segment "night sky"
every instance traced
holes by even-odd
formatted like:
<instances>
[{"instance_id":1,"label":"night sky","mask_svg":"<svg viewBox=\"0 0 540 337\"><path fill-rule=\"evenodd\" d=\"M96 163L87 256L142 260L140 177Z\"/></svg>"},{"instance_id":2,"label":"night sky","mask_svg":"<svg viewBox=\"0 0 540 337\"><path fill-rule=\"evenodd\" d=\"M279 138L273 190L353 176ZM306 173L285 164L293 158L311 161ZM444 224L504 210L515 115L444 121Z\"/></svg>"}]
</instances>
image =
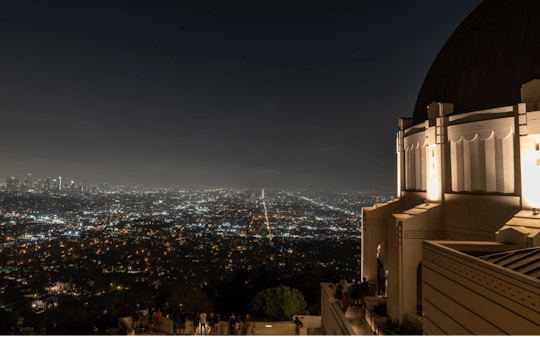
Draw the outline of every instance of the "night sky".
<instances>
[{"instance_id":1,"label":"night sky","mask_svg":"<svg viewBox=\"0 0 540 337\"><path fill-rule=\"evenodd\" d=\"M22 180L30 172L34 179L61 175L64 182L72 179L88 184L105 181L111 184L151 184L235 186L337 190L393 190L395 185L395 138L399 117L412 117L417 94L434 58L457 26L481 2L469 0L433 1L286 1L215 2L143 1L4 1L0 1L0 178L15 175Z\"/></svg>"}]
</instances>

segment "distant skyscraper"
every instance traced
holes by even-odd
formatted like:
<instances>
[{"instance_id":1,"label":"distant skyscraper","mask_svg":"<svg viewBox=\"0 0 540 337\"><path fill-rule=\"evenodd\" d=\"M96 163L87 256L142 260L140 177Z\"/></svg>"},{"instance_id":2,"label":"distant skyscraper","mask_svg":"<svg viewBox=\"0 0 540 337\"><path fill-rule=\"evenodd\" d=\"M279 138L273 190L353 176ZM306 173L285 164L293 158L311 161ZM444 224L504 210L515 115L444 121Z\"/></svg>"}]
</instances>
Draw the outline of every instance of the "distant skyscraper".
<instances>
[{"instance_id":1,"label":"distant skyscraper","mask_svg":"<svg viewBox=\"0 0 540 337\"><path fill-rule=\"evenodd\" d=\"M28 173L28 175L25 179L24 184L24 189L27 190L31 189L33 188L32 183L31 173Z\"/></svg>"},{"instance_id":2,"label":"distant skyscraper","mask_svg":"<svg viewBox=\"0 0 540 337\"><path fill-rule=\"evenodd\" d=\"M53 179L52 182L52 190L56 190L54 191L58 190L58 183L57 179Z\"/></svg>"},{"instance_id":3,"label":"distant skyscraper","mask_svg":"<svg viewBox=\"0 0 540 337\"><path fill-rule=\"evenodd\" d=\"M62 188L62 180L61 176L59 176L58 189L59 190L63 189Z\"/></svg>"},{"instance_id":4,"label":"distant skyscraper","mask_svg":"<svg viewBox=\"0 0 540 337\"><path fill-rule=\"evenodd\" d=\"M13 177L8 177L6 180L6 190L11 191L15 191L19 189L19 179L15 178L17 177L11 176Z\"/></svg>"},{"instance_id":5,"label":"distant skyscraper","mask_svg":"<svg viewBox=\"0 0 540 337\"><path fill-rule=\"evenodd\" d=\"M49 191L51 187L51 179L52 178L48 177L46 179L45 177L44 184L44 190L45 190Z\"/></svg>"}]
</instances>

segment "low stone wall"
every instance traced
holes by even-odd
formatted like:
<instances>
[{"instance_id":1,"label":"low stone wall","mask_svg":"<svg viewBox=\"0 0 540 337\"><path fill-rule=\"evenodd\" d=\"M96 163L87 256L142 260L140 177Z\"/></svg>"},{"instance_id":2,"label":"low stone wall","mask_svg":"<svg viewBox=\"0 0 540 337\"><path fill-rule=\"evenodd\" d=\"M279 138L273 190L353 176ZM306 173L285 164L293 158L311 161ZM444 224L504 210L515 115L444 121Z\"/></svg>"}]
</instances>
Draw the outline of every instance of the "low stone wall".
<instances>
[{"instance_id":1,"label":"low stone wall","mask_svg":"<svg viewBox=\"0 0 540 337\"><path fill-rule=\"evenodd\" d=\"M291 321L265 322L252 322L247 332L247 335L296 335L296 324ZM300 335L307 335L308 333L317 335L321 335L321 316L297 315L293 317L299 317L304 325L300 331ZM118 323L118 327L129 335L136 335L136 330L132 328L132 317L128 316L119 319ZM168 334L173 334L173 320L163 316L159 331ZM216 335L230 335L230 328L229 321L220 321ZM194 330L193 321L187 320L184 335L194 335ZM197 334L201 335L200 326L197 330ZM154 331L158 331L157 325L154 325ZM180 327L175 334L180 335Z\"/></svg>"},{"instance_id":2,"label":"low stone wall","mask_svg":"<svg viewBox=\"0 0 540 337\"><path fill-rule=\"evenodd\" d=\"M385 335L379 327L383 324L388 320L388 316L380 316L376 315L373 311L376 306L381 303L385 303L388 301L384 298L380 297L376 297L366 296L365 299L365 305L366 307L364 313L366 322L370 327L374 334L379 335Z\"/></svg>"},{"instance_id":3,"label":"low stone wall","mask_svg":"<svg viewBox=\"0 0 540 337\"><path fill-rule=\"evenodd\" d=\"M296 324L292 323L292 321L288 322L252 322L250 329L247 333L249 335L296 335ZM307 335L307 330L308 329L304 328L306 333Z\"/></svg>"},{"instance_id":4,"label":"low stone wall","mask_svg":"<svg viewBox=\"0 0 540 337\"><path fill-rule=\"evenodd\" d=\"M161 331L169 334L173 334L173 320L169 318L164 317L160 330ZM219 325L217 326L218 331L216 335L230 335L229 329L230 331L229 321L220 321ZM194 322L189 320L186 323L186 327L183 334L190 335L194 335ZM197 334L201 334L201 330L200 324L197 330ZM177 334L180 334L180 326L177 330ZM215 327L211 327L213 329L217 327ZM214 334L214 332L211 333Z\"/></svg>"},{"instance_id":5,"label":"low stone wall","mask_svg":"<svg viewBox=\"0 0 540 337\"><path fill-rule=\"evenodd\" d=\"M334 297L335 291L331 283L321 283L321 333L325 335L356 335L354 329L341 310L338 304L338 300Z\"/></svg>"}]
</instances>

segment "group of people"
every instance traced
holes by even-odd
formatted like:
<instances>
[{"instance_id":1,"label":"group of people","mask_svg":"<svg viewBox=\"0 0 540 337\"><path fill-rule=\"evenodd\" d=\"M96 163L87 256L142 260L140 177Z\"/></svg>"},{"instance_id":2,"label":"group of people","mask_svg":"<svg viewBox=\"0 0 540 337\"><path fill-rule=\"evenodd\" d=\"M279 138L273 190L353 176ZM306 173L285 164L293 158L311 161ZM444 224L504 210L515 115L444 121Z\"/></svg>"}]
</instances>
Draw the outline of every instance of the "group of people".
<instances>
[{"instance_id":1,"label":"group of people","mask_svg":"<svg viewBox=\"0 0 540 337\"><path fill-rule=\"evenodd\" d=\"M236 316L233 312L229 317L230 331L230 335L246 335L249 328L251 324L252 319L250 315L246 314L243 321L241 315Z\"/></svg>"},{"instance_id":2,"label":"group of people","mask_svg":"<svg viewBox=\"0 0 540 337\"><path fill-rule=\"evenodd\" d=\"M213 334L222 334L219 330L219 323L221 320L221 315L212 313L209 315L205 312L198 312L193 317L193 329L195 335L206 336L210 336ZM251 317L248 313L243 320L241 316L236 317L234 313L229 317L230 329L230 335L237 335L235 336L245 335L251 323ZM173 316L173 335L175 336L180 328L179 334L183 336L186 332L186 326L187 314L182 313Z\"/></svg>"},{"instance_id":3,"label":"group of people","mask_svg":"<svg viewBox=\"0 0 540 337\"><path fill-rule=\"evenodd\" d=\"M206 335L219 334L219 323L221 318L219 314L210 313L210 315L203 311L204 312L197 312L193 317L194 334ZM179 321L177 324L181 326L181 334L184 336L187 317L185 314L181 314L178 319L173 318L174 322ZM174 333L176 332L176 328L174 328L174 323L173 324Z\"/></svg>"},{"instance_id":4,"label":"group of people","mask_svg":"<svg viewBox=\"0 0 540 337\"><path fill-rule=\"evenodd\" d=\"M197 312L193 317L194 334L207 335L221 335L219 326L222 317L217 313L208 314L204 312ZM152 311L148 310L139 310L134 313L132 325L134 329L144 329L148 328L149 333L160 330L162 319L162 313L159 308L156 313L152 307ZM244 320L239 314L238 318L234 313L229 318L231 335L246 335L251 323L252 319L249 314L245 315ZM173 326L173 335L176 335L178 331L180 335L185 335L188 317L186 313L182 312L174 313L172 314ZM143 324L147 321L147 325ZM148 321L146 320L148 316Z\"/></svg>"},{"instance_id":5,"label":"group of people","mask_svg":"<svg viewBox=\"0 0 540 337\"><path fill-rule=\"evenodd\" d=\"M143 310L138 310L133 314L132 327L135 329L144 329L148 328L148 332L153 332L155 327L158 332L161 328L162 316L162 312L158 308L157 313L153 307L151 311L147 309ZM148 316L148 325L146 326L143 324Z\"/></svg>"},{"instance_id":6,"label":"group of people","mask_svg":"<svg viewBox=\"0 0 540 337\"><path fill-rule=\"evenodd\" d=\"M344 314L348 310L350 299L352 300L352 306L357 308L365 306L364 297L368 294L369 284L364 276L362 283L355 282L352 286L352 292L349 297L348 290L348 283L345 277L341 276L340 280L338 282L334 281L336 288L335 296L341 309Z\"/></svg>"},{"instance_id":7,"label":"group of people","mask_svg":"<svg viewBox=\"0 0 540 337\"><path fill-rule=\"evenodd\" d=\"M181 313L173 314L172 320L173 318L173 335L175 335L179 328L180 330L180 334L184 336L186 329L187 315L183 312L179 312Z\"/></svg>"}]
</instances>

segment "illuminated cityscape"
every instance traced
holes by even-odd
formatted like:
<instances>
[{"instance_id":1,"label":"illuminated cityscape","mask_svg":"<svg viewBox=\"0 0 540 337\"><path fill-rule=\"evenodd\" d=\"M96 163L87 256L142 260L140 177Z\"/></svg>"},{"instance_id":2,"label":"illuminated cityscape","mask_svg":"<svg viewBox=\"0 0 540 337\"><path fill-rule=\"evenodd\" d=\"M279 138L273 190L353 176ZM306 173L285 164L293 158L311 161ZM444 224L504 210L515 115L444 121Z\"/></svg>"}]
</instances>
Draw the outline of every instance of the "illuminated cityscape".
<instances>
[{"instance_id":1,"label":"illuminated cityscape","mask_svg":"<svg viewBox=\"0 0 540 337\"><path fill-rule=\"evenodd\" d=\"M277 282L289 282L302 276L321 277L329 281L341 274L352 280L359 278L361 208L374 203L390 201L390 193L362 192L325 192L219 188L212 189L109 186L105 183L88 186L71 184L47 189L46 185L19 183L17 178L11 176L0 195L0 224L2 231L0 238L0 263L5 284L24 294L26 300L10 303L18 306L31 305L36 317L64 304L66 297L87 298L140 288L158 288L178 284L200 287L229 282L240 272L247 272L247 284L254 282L261 269L273 271ZM64 296L64 300L58 300L58 295ZM221 296L217 289L214 296Z\"/></svg>"},{"instance_id":2,"label":"illuminated cityscape","mask_svg":"<svg viewBox=\"0 0 540 337\"><path fill-rule=\"evenodd\" d=\"M279 2L87 1L0 1L1 43L0 109L4 120L0 144L0 335L538 335L540 328L540 22L539 0L366 1L312 2Z\"/></svg>"}]
</instances>

